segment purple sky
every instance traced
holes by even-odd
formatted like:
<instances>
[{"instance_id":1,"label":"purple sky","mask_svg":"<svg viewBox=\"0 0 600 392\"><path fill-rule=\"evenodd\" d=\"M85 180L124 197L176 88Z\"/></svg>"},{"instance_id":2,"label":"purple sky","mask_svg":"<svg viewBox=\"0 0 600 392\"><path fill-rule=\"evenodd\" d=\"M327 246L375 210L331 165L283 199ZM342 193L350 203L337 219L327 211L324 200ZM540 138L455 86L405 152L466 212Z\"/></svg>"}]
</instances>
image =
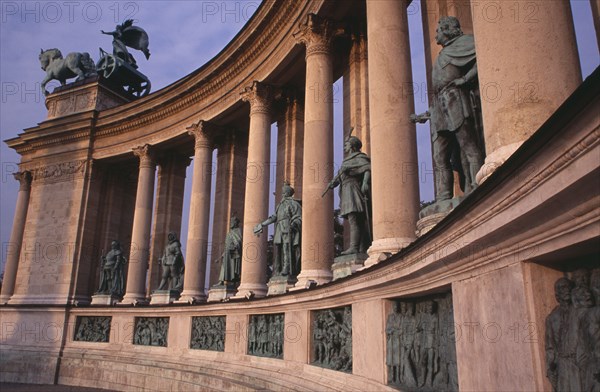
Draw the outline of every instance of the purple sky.
<instances>
[{"instance_id":1,"label":"purple sky","mask_svg":"<svg viewBox=\"0 0 600 392\"><path fill-rule=\"evenodd\" d=\"M154 92L174 82L201 66L218 53L239 31L257 8L260 1L35 1L12 1L0 0L0 139L13 138L25 128L34 126L45 119L46 113L43 97L40 92L40 83L44 76L38 61L39 48L59 48L65 56L69 52L88 52L97 61L99 46L111 52L111 37L100 34L100 30L112 31L115 25L130 17L149 33L151 57L147 62L139 51L132 50L141 71L151 79ZM5 248L9 240L18 186L11 173L15 172L20 158L13 150L0 143L1 184L0 195L0 242L2 246L1 264L5 262ZM571 0L584 78L600 63L594 29L588 0ZM410 19L414 82L424 85L425 81L421 23L419 2L415 1ZM336 161L341 162L341 122L342 90L341 80L336 83L335 96ZM419 163L431 169L429 131L418 126ZM421 185L421 200L433 199L433 186L429 181ZM417 95L415 103L417 112L425 111L427 103ZM183 218L182 234L187 232L187 217ZM54 81L47 86L49 91L59 83ZM186 192L186 205L189 205L189 192Z\"/></svg>"}]
</instances>

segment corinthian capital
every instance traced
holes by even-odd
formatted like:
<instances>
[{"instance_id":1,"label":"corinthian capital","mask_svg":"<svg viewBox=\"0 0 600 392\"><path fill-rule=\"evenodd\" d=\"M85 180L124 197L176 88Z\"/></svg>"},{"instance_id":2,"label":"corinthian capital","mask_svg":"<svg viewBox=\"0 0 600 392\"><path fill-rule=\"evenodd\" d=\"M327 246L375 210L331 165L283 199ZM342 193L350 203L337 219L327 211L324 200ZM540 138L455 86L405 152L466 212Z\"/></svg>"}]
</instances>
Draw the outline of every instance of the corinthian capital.
<instances>
[{"instance_id":1,"label":"corinthian capital","mask_svg":"<svg viewBox=\"0 0 600 392\"><path fill-rule=\"evenodd\" d=\"M215 142L215 137L219 129L216 125L210 123L204 120L201 120L187 127L187 132L195 138L195 149L203 148L207 148L211 149L214 148Z\"/></svg>"},{"instance_id":2,"label":"corinthian capital","mask_svg":"<svg viewBox=\"0 0 600 392\"><path fill-rule=\"evenodd\" d=\"M20 191L29 191L31 188L32 175L30 171L22 171L24 172L19 172L13 173L15 180L19 181L20 185Z\"/></svg>"},{"instance_id":3,"label":"corinthian capital","mask_svg":"<svg viewBox=\"0 0 600 392\"><path fill-rule=\"evenodd\" d=\"M303 43L306 47L306 58L313 54L321 53L330 54L331 50L332 42L335 37L343 34L344 30L338 23L330 19L321 17L312 13L307 15L306 21L299 23L299 30L293 34L294 37L298 43Z\"/></svg>"},{"instance_id":4,"label":"corinthian capital","mask_svg":"<svg viewBox=\"0 0 600 392\"><path fill-rule=\"evenodd\" d=\"M242 100L250 103L250 115L257 113L263 113L270 114L272 110L272 105L277 91L273 86L256 81L254 81L252 85L244 89L241 93Z\"/></svg>"},{"instance_id":5,"label":"corinthian capital","mask_svg":"<svg viewBox=\"0 0 600 392\"><path fill-rule=\"evenodd\" d=\"M132 150L135 156L137 156L140 160L140 168L145 167L153 167L155 164L155 156L154 151L151 145L147 144L142 146L134 147Z\"/></svg>"}]
</instances>

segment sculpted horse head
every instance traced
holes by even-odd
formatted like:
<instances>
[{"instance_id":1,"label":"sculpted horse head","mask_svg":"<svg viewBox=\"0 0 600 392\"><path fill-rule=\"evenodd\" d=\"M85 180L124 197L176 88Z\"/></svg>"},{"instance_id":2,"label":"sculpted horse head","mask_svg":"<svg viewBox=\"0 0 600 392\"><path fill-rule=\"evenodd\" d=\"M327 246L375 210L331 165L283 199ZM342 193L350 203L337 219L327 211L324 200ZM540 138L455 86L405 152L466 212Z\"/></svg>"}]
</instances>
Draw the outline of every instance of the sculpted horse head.
<instances>
[{"instance_id":1,"label":"sculpted horse head","mask_svg":"<svg viewBox=\"0 0 600 392\"><path fill-rule=\"evenodd\" d=\"M53 48L54 49L43 50L42 48L40 53L39 58L41 64L41 68L45 71L46 71L50 63L54 60L63 58L62 54L59 49Z\"/></svg>"},{"instance_id":2,"label":"sculpted horse head","mask_svg":"<svg viewBox=\"0 0 600 392\"><path fill-rule=\"evenodd\" d=\"M54 48L46 50L41 49L39 56L41 67L46 73L46 77L43 80L41 86L44 95L49 95L44 86L50 81L54 79L59 81L62 85L66 85L66 80L73 77L77 77L77 81L96 74L95 64L88 53L80 53L76 52L70 53L64 59L59 49Z\"/></svg>"}]
</instances>

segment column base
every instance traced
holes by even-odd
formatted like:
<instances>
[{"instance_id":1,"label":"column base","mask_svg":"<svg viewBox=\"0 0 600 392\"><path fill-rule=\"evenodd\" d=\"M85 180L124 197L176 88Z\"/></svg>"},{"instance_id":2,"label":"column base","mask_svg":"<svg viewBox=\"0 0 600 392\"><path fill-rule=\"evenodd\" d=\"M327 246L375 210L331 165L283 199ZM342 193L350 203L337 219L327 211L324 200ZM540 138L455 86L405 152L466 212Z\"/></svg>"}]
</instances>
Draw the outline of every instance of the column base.
<instances>
[{"instance_id":1,"label":"column base","mask_svg":"<svg viewBox=\"0 0 600 392\"><path fill-rule=\"evenodd\" d=\"M137 294L127 294L123 297L122 301L118 304L123 305L131 305L135 306L140 305L148 305L149 301L148 300L145 296L144 294L139 294L135 293Z\"/></svg>"},{"instance_id":2,"label":"column base","mask_svg":"<svg viewBox=\"0 0 600 392\"><path fill-rule=\"evenodd\" d=\"M332 265L333 277L334 281L341 278L352 275L363 266L366 259L368 259L368 255L364 253L356 253L347 255L339 256L334 259L334 264Z\"/></svg>"},{"instance_id":3,"label":"column base","mask_svg":"<svg viewBox=\"0 0 600 392\"><path fill-rule=\"evenodd\" d=\"M242 298L250 299L254 297L259 298L265 297L267 294L267 285L259 283L241 283L236 294L231 298L238 299L244 299Z\"/></svg>"},{"instance_id":4,"label":"column base","mask_svg":"<svg viewBox=\"0 0 600 392\"><path fill-rule=\"evenodd\" d=\"M359 269L360 270L366 269L388 258L407 246L415 240L415 238L406 237L404 238L387 238L375 240L367 252L369 256L365 263L363 268Z\"/></svg>"},{"instance_id":5,"label":"column base","mask_svg":"<svg viewBox=\"0 0 600 392\"><path fill-rule=\"evenodd\" d=\"M206 302L207 297L204 291L193 290L185 290L185 288L178 300L175 301L175 303L180 304L186 303L191 304L203 302Z\"/></svg>"},{"instance_id":6,"label":"column base","mask_svg":"<svg viewBox=\"0 0 600 392\"><path fill-rule=\"evenodd\" d=\"M333 277L332 271L330 269L326 270L319 269L311 270L305 270L303 269L297 277L297 281L294 287L289 290L294 291L298 290L307 289L314 285L321 285L327 283L331 281Z\"/></svg>"},{"instance_id":7,"label":"column base","mask_svg":"<svg viewBox=\"0 0 600 392\"><path fill-rule=\"evenodd\" d=\"M4 295L6 296L0 296L0 305L6 305L10 299L12 297L8 295Z\"/></svg>"},{"instance_id":8,"label":"column base","mask_svg":"<svg viewBox=\"0 0 600 392\"><path fill-rule=\"evenodd\" d=\"M499 148L494 151L488 155L485 159L484 164L476 175L476 181L479 186L499 167L520 147L523 141L519 141Z\"/></svg>"}]
</instances>

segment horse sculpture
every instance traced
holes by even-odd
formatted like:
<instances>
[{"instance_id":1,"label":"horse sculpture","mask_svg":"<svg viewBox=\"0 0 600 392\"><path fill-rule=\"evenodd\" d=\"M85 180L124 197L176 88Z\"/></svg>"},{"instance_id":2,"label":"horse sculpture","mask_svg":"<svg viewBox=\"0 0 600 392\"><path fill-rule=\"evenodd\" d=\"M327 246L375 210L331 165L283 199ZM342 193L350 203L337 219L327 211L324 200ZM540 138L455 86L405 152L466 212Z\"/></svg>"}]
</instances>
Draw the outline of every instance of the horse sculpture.
<instances>
[{"instance_id":1,"label":"horse sculpture","mask_svg":"<svg viewBox=\"0 0 600 392\"><path fill-rule=\"evenodd\" d=\"M46 85L49 81L54 79L60 81L61 85L65 85L67 79L77 76L76 82L88 77L97 75L95 64L88 53L83 53L75 52L69 53L64 59L59 49L53 49L43 50L42 48L39 58L41 64L41 68L46 71L46 75L41 84L41 88L44 95L50 94L46 89Z\"/></svg>"}]
</instances>

